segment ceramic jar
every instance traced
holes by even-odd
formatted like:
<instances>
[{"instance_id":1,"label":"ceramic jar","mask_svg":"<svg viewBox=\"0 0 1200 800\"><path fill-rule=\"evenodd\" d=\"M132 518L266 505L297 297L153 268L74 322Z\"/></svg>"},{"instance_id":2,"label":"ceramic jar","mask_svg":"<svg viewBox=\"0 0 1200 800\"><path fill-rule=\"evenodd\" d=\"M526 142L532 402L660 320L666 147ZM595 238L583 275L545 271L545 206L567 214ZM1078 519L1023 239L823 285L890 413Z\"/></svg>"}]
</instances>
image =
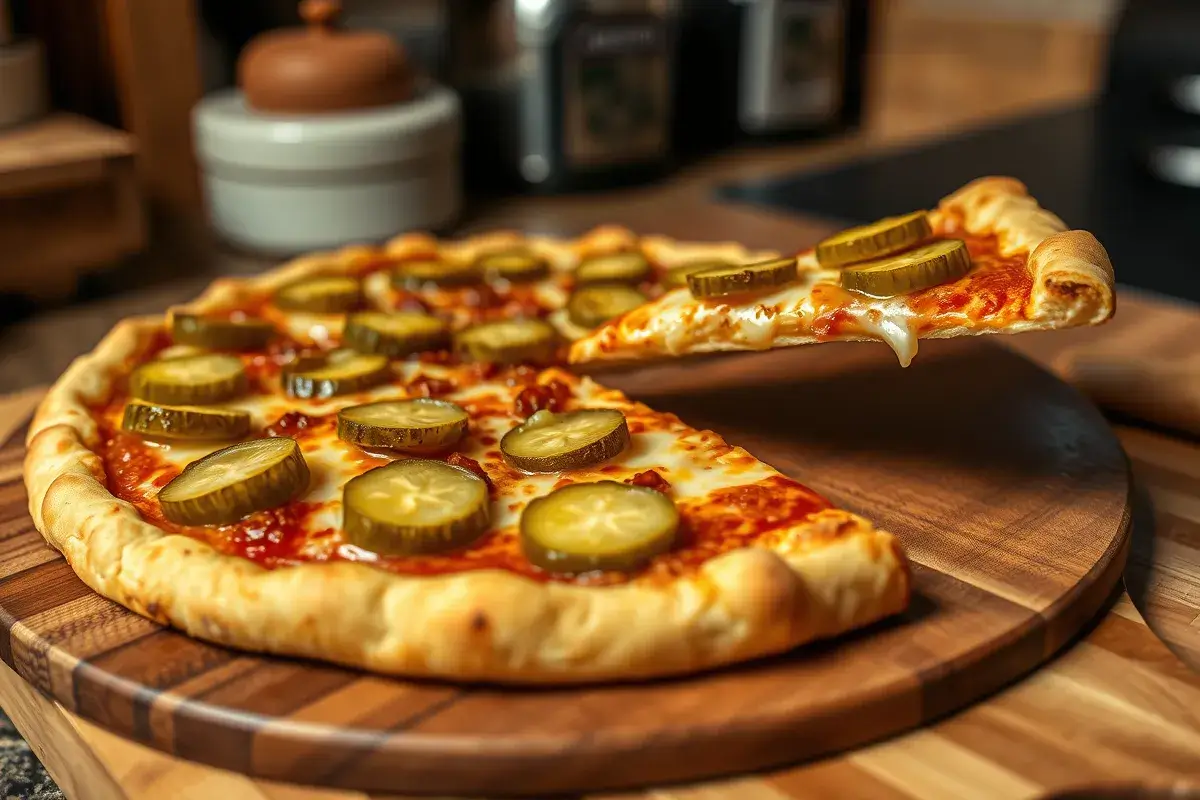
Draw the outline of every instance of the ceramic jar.
<instances>
[{"instance_id":1,"label":"ceramic jar","mask_svg":"<svg viewBox=\"0 0 1200 800\"><path fill-rule=\"evenodd\" d=\"M234 244L260 251L283 254L386 239L408 229L440 230L456 220L461 202L459 167L460 111L458 98L452 90L411 77L403 51L391 38L379 33L335 29L336 3L308 0L300 5L308 29L269 32L249 44L239 60L239 88L214 93L198 104L193 114L196 149L202 171L211 220L218 233Z\"/></svg>"}]
</instances>

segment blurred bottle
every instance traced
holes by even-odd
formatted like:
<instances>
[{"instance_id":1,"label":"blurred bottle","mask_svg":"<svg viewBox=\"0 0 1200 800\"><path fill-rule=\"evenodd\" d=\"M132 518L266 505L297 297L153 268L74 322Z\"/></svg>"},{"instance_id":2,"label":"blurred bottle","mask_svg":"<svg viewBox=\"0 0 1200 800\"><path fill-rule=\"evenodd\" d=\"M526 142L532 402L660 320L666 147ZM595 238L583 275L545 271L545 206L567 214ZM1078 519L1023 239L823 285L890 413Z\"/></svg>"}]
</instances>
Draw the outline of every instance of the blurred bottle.
<instances>
[{"instance_id":1,"label":"blurred bottle","mask_svg":"<svg viewBox=\"0 0 1200 800\"><path fill-rule=\"evenodd\" d=\"M550 193L635 183L663 174L672 164L671 135L675 65L674 50L676 19L673 0L447 0L448 38L446 76L464 99L464 166L468 185L531 190Z\"/></svg>"},{"instance_id":2,"label":"blurred bottle","mask_svg":"<svg viewBox=\"0 0 1200 800\"><path fill-rule=\"evenodd\" d=\"M861 118L870 0L684 0L681 10L680 73L676 143L681 152L693 155L743 141L793 139L838 132L856 126Z\"/></svg>"}]
</instances>

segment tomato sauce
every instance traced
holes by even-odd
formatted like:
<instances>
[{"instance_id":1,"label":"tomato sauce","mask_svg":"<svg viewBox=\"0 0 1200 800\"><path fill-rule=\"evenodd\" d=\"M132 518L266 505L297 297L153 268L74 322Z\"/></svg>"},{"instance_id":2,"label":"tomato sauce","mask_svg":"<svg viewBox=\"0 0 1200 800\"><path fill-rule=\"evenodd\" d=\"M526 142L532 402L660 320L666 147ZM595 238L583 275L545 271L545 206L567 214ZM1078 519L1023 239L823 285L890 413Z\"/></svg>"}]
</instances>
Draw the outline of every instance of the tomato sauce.
<instances>
[{"instance_id":1,"label":"tomato sauce","mask_svg":"<svg viewBox=\"0 0 1200 800\"><path fill-rule=\"evenodd\" d=\"M932 287L912 293L907 300L911 308L924 318L965 311L970 307L972 318L982 320L994 317L1004 311L1008 312L999 322L1009 321L1014 317L1023 317L1024 308L1032 293L1033 281L1027 267L1027 255L1000 256L996 236L975 236L959 232L954 234L966 242L974 267L972 272L959 281Z\"/></svg>"}]
</instances>

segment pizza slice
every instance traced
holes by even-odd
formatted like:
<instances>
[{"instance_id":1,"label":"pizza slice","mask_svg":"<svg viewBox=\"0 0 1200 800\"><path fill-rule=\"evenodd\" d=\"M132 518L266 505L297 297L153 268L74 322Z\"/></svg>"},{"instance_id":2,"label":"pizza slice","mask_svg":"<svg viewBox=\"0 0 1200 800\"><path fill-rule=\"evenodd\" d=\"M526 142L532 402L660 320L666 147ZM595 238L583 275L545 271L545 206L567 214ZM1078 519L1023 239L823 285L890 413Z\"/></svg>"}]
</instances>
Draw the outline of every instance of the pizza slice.
<instances>
[{"instance_id":1,"label":"pizza slice","mask_svg":"<svg viewBox=\"0 0 1200 800\"><path fill-rule=\"evenodd\" d=\"M90 587L139 613L204 639L250 650L310 657L389 674L522 683L622 680L691 672L782 651L902 612L909 601L910 573L899 540L722 439L550 364L555 354L533 331L542 318L482 318L459 329L452 314L377 305L365 287L404 267L374 251L299 261L259 278L221 281L199 300L166 316L122 321L93 352L77 360L49 392L29 430L25 476L35 525ZM508 280L492 276L489 290L502 293Z\"/></svg>"},{"instance_id":2,"label":"pizza slice","mask_svg":"<svg viewBox=\"0 0 1200 800\"><path fill-rule=\"evenodd\" d=\"M936 210L897 217L843 232L796 256L728 264L689 273L686 288L675 288L575 339L569 351L571 363L648 358L717 351L758 350L828 341L883 341L893 348L904 367L915 357L918 339L1047 330L1104 323L1115 311L1113 270L1106 252L1091 233L1069 229L1057 216L1041 207L1020 182L1010 177L982 177L940 201Z\"/></svg>"}]
</instances>

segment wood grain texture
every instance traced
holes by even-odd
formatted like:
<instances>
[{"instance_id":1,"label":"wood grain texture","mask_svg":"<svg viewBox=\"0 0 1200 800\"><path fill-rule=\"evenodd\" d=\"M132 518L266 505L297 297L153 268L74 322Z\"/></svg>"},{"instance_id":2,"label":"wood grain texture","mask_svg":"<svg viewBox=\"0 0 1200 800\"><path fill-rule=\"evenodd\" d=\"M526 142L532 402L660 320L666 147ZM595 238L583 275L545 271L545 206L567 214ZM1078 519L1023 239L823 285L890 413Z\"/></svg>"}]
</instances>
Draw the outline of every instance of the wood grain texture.
<instances>
[{"instance_id":1,"label":"wood grain texture","mask_svg":"<svg viewBox=\"0 0 1200 800\"><path fill-rule=\"evenodd\" d=\"M0 555L1 657L16 673L78 715L163 751L244 774L348 789L480 793L497 787L527 795L619 788L740 772L836 752L929 722L1003 686L1051 656L1097 613L1118 580L1125 556L1129 488L1125 458L1102 417L1073 391L1027 361L994 344L961 340L932 347L912 369L901 370L883 347L847 359L853 345L798 349L754 357L757 374L738 359L712 360L691 369L688 392L676 391L652 369L607 378L655 406L719 433L849 508L868 515L900 537L915 563L915 600L904 618L788 655L689 679L618 686L533 691L385 680L319 664L253 656L200 643L138 617L90 592L29 525L19 482L0 486ZM22 456L18 438L0 450L0 472Z\"/></svg>"}]
</instances>

